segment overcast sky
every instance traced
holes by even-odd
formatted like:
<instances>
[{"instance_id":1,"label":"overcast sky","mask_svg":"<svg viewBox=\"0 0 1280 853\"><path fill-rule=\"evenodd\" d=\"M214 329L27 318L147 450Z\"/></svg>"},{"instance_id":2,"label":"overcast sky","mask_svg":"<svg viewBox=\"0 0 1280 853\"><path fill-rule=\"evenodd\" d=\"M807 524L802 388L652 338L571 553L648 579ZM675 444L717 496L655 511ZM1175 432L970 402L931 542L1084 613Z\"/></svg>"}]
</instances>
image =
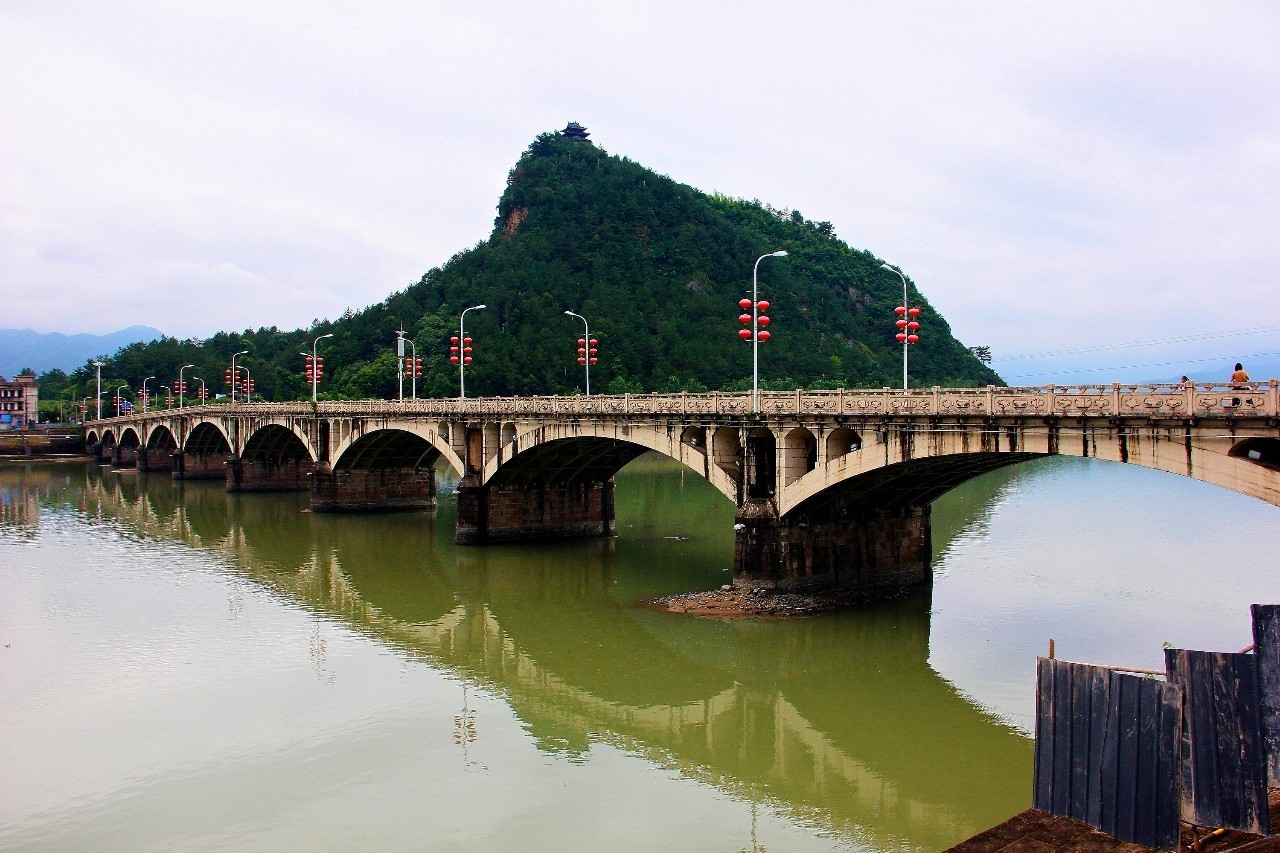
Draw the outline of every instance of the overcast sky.
<instances>
[{"instance_id":1,"label":"overcast sky","mask_svg":"<svg viewBox=\"0 0 1280 853\"><path fill-rule=\"evenodd\" d=\"M1144 2L530 2L512 3L62 2L4 0L0 13L0 328L104 333L138 322L180 337L259 326L294 328L379 301L488 235L508 171L535 135L579 120L600 146L705 191L761 200L833 223L842 240L903 266L967 345L988 344L1001 356L1201 335L1205 355L1278 350L1280 182L1280 4ZM1090 357L1103 364L1158 356L1101 350Z\"/></svg>"}]
</instances>

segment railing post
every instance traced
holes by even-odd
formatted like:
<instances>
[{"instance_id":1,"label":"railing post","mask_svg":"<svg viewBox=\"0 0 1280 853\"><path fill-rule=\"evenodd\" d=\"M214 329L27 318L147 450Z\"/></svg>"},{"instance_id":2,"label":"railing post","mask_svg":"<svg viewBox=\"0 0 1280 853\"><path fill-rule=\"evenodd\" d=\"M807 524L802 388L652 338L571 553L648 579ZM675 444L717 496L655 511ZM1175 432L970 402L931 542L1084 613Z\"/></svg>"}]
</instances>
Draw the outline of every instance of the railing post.
<instances>
[{"instance_id":1,"label":"railing post","mask_svg":"<svg viewBox=\"0 0 1280 853\"><path fill-rule=\"evenodd\" d=\"M797 388L795 392L795 405L794 414L798 416L801 412L801 389Z\"/></svg>"},{"instance_id":2,"label":"railing post","mask_svg":"<svg viewBox=\"0 0 1280 853\"><path fill-rule=\"evenodd\" d=\"M1267 414L1272 417L1276 417L1280 412L1280 380L1272 379L1270 385L1268 396L1268 409Z\"/></svg>"},{"instance_id":3,"label":"railing post","mask_svg":"<svg viewBox=\"0 0 1280 853\"><path fill-rule=\"evenodd\" d=\"M995 416L995 404L994 400L995 394L995 386L991 385L987 385L987 403L986 407L988 416Z\"/></svg>"},{"instance_id":4,"label":"railing post","mask_svg":"<svg viewBox=\"0 0 1280 853\"><path fill-rule=\"evenodd\" d=\"M1047 412L1050 416L1056 412L1056 396L1055 385L1050 384L1046 386L1047 396Z\"/></svg>"},{"instance_id":5,"label":"railing post","mask_svg":"<svg viewBox=\"0 0 1280 853\"><path fill-rule=\"evenodd\" d=\"M1120 399L1120 383L1112 383L1112 412L1113 416L1118 416L1121 414Z\"/></svg>"},{"instance_id":6,"label":"railing post","mask_svg":"<svg viewBox=\"0 0 1280 853\"><path fill-rule=\"evenodd\" d=\"M844 413L843 402L843 396L844 388L837 388L837 413Z\"/></svg>"},{"instance_id":7,"label":"railing post","mask_svg":"<svg viewBox=\"0 0 1280 853\"><path fill-rule=\"evenodd\" d=\"M940 402L941 390L940 386L933 386L931 413L932 415L936 416L940 414L941 410Z\"/></svg>"}]
</instances>

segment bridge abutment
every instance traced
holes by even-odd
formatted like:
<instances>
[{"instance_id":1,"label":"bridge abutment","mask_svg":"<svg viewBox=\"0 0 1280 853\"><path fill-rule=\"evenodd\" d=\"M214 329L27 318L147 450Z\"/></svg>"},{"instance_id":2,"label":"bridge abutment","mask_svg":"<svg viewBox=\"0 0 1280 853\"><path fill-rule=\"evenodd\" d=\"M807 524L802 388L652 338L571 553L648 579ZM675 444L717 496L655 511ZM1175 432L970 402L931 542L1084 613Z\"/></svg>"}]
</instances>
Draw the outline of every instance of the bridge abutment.
<instances>
[{"instance_id":1,"label":"bridge abutment","mask_svg":"<svg viewBox=\"0 0 1280 853\"><path fill-rule=\"evenodd\" d=\"M800 591L842 590L881 596L932 583L930 509L928 505L891 509L867 509L837 520L779 519L771 501L750 501L738 511L733 582L735 586Z\"/></svg>"},{"instance_id":2,"label":"bridge abutment","mask_svg":"<svg viewBox=\"0 0 1280 853\"><path fill-rule=\"evenodd\" d=\"M310 507L313 512L390 512L434 509L436 505L436 488L434 468L406 471L388 469L332 471L321 465L312 474Z\"/></svg>"},{"instance_id":3,"label":"bridge abutment","mask_svg":"<svg viewBox=\"0 0 1280 853\"><path fill-rule=\"evenodd\" d=\"M231 455L226 462L225 472L227 492L305 491L311 488L310 480L313 464L310 460L266 458L245 458Z\"/></svg>"},{"instance_id":4,"label":"bridge abutment","mask_svg":"<svg viewBox=\"0 0 1280 853\"><path fill-rule=\"evenodd\" d=\"M478 485L478 476L470 475L459 483L456 540L458 544L469 545L536 540L605 537L615 534L614 501L615 480L611 477L603 482L504 484Z\"/></svg>"}]
</instances>

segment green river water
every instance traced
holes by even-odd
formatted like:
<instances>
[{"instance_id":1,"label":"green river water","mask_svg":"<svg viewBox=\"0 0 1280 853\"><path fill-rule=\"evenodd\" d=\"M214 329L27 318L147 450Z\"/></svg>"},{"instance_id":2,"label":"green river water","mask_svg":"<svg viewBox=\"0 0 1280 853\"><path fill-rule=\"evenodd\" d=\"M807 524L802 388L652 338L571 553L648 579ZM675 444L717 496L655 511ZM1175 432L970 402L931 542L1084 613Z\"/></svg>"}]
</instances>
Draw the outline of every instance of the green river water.
<instances>
[{"instance_id":1,"label":"green river water","mask_svg":"<svg viewBox=\"0 0 1280 853\"><path fill-rule=\"evenodd\" d=\"M941 850L1030 806L1035 661L1053 637L1061 658L1158 668L1163 644L1234 651L1250 643L1248 603L1279 600L1272 558L1280 541L1280 509L1190 480L1116 464L1055 458L1000 470L958 488L933 506L935 585L907 599L806 618L711 620L659 612L637 604L659 595L717 587L731 577L733 507L704 481L675 464L644 456L618 474L616 539L480 548L455 547L453 486L442 479L439 510L401 515L311 515L304 495L227 495L220 483L186 483L75 464L5 464L0 476L0 850L320 850Z\"/></svg>"}]
</instances>

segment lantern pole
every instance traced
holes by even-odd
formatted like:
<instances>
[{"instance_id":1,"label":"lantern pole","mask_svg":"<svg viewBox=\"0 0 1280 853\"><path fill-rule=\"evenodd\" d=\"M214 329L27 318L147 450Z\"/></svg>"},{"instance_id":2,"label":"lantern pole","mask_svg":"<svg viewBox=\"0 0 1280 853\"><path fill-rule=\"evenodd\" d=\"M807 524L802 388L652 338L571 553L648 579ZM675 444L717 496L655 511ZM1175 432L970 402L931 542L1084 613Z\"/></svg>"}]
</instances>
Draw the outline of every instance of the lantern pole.
<instances>
[{"instance_id":1,"label":"lantern pole","mask_svg":"<svg viewBox=\"0 0 1280 853\"><path fill-rule=\"evenodd\" d=\"M149 400L147 386L147 382L156 378L154 375L143 379L141 394L143 406L142 406L144 415L148 410L148 404Z\"/></svg>"},{"instance_id":2,"label":"lantern pole","mask_svg":"<svg viewBox=\"0 0 1280 853\"><path fill-rule=\"evenodd\" d=\"M592 348L592 342L589 330L589 325L587 319L583 316L574 312L566 310L564 314L579 318L584 324L583 352L582 357L585 369L585 396L590 397L590 368Z\"/></svg>"},{"instance_id":3,"label":"lantern pole","mask_svg":"<svg viewBox=\"0 0 1280 853\"><path fill-rule=\"evenodd\" d=\"M237 375L236 358L241 355L248 354L249 351L242 351L232 355L231 360L230 376L231 382L231 402L236 403L236 393Z\"/></svg>"},{"instance_id":4,"label":"lantern pole","mask_svg":"<svg viewBox=\"0 0 1280 853\"><path fill-rule=\"evenodd\" d=\"M334 333L328 333L317 337L313 342L312 355L312 400L313 406L318 405L318 378L319 376L317 352L318 341L322 339L334 337Z\"/></svg>"},{"instance_id":5,"label":"lantern pole","mask_svg":"<svg viewBox=\"0 0 1280 853\"><path fill-rule=\"evenodd\" d=\"M416 353L416 346L413 340L405 338L405 341L411 346L412 369L410 373L411 381L411 399L416 402L416 379L418 372Z\"/></svg>"},{"instance_id":6,"label":"lantern pole","mask_svg":"<svg viewBox=\"0 0 1280 853\"><path fill-rule=\"evenodd\" d=\"M194 367L194 364L187 364L180 367L178 384L179 400L179 409L184 408L185 386L185 382L183 378L183 372L188 368Z\"/></svg>"},{"instance_id":7,"label":"lantern pole","mask_svg":"<svg viewBox=\"0 0 1280 853\"><path fill-rule=\"evenodd\" d=\"M760 409L758 381L759 310L758 289L758 269L760 261L767 257L784 257L788 255L788 251L781 250L759 256L753 267L752 323L753 382L753 412L758 413Z\"/></svg>"},{"instance_id":8,"label":"lantern pole","mask_svg":"<svg viewBox=\"0 0 1280 853\"><path fill-rule=\"evenodd\" d=\"M902 281L903 287L902 320L906 321L909 307L908 302L908 295L907 282L904 275L896 268L884 262L880 267L886 269L898 275ZM908 362L909 342L904 336L903 343L903 389L905 392L908 388ZM902 333L906 333L906 328L904 325Z\"/></svg>"},{"instance_id":9,"label":"lantern pole","mask_svg":"<svg viewBox=\"0 0 1280 853\"><path fill-rule=\"evenodd\" d=\"M466 353L465 322L465 314L473 310L485 309L488 305L480 304L464 309L460 316L459 333L459 342L460 352L459 359L460 381L460 400L465 400L465 368L468 357Z\"/></svg>"}]
</instances>

